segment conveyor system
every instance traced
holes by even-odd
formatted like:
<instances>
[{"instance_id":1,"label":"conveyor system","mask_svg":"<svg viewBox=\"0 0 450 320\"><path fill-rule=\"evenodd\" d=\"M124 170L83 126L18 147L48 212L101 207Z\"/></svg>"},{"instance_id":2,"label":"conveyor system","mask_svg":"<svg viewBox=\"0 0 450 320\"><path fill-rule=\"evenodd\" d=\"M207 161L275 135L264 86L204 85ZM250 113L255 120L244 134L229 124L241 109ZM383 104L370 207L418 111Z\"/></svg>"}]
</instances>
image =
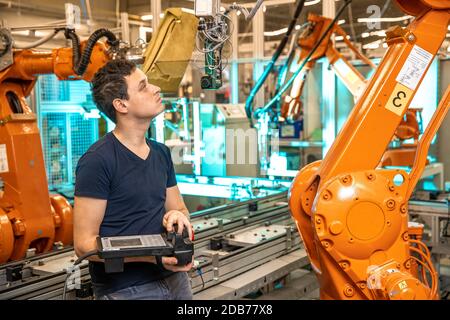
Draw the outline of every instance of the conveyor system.
<instances>
[{"instance_id":1,"label":"conveyor system","mask_svg":"<svg viewBox=\"0 0 450 320\"><path fill-rule=\"evenodd\" d=\"M291 218L286 200L288 192L282 192L278 194L196 212L192 221L193 226L196 231L195 248L195 269L190 272L192 288L195 298L205 299L241 297L269 283L285 276L294 270L307 265L308 261L298 234ZM0 299L61 299L67 269L70 268L76 257L72 248L64 248L42 255L35 255L21 261L5 264L0 267ZM80 279L78 289L68 291L67 299L91 298L90 281L86 260L80 266ZM247 282L232 286L217 286L228 283L240 275L246 274L250 275L256 273L258 275L246 276Z\"/></svg>"}]
</instances>

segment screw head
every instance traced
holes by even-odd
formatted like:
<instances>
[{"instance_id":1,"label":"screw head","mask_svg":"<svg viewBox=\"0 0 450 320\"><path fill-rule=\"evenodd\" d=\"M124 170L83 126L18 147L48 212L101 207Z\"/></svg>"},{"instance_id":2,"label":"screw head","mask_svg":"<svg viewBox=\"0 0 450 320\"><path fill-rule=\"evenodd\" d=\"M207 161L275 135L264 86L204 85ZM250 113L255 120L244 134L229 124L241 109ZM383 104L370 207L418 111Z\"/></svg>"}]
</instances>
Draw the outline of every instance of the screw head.
<instances>
[{"instance_id":1,"label":"screw head","mask_svg":"<svg viewBox=\"0 0 450 320\"><path fill-rule=\"evenodd\" d=\"M386 203L387 208L392 209L395 207L395 200L391 199L389 199Z\"/></svg>"},{"instance_id":2,"label":"screw head","mask_svg":"<svg viewBox=\"0 0 450 320\"><path fill-rule=\"evenodd\" d=\"M366 174L366 178L371 181L375 179L375 175L373 173L369 172L367 173Z\"/></svg>"},{"instance_id":3,"label":"screw head","mask_svg":"<svg viewBox=\"0 0 450 320\"><path fill-rule=\"evenodd\" d=\"M407 211L405 204L402 204L400 208L401 213L406 213Z\"/></svg>"},{"instance_id":4,"label":"screw head","mask_svg":"<svg viewBox=\"0 0 450 320\"><path fill-rule=\"evenodd\" d=\"M350 285L347 284L344 288L344 295L348 297L352 297L354 294L354 288Z\"/></svg>"},{"instance_id":5,"label":"screw head","mask_svg":"<svg viewBox=\"0 0 450 320\"><path fill-rule=\"evenodd\" d=\"M331 192L327 190L326 189L323 193L322 199L323 198L325 200L330 200L331 198Z\"/></svg>"},{"instance_id":6,"label":"screw head","mask_svg":"<svg viewBox=\"0 0 450 320\"><path fill-rule=\"evenodd\" d=\"M332 247L330 242L325 240L323 241L322 242L322 246L327 249L331 249Z\"/></svg>"},{"instance_id":7,"label":"screw head","mask_svg":"<svg viewBox=\"0 0 450 320\"><path fill-rule=\"evenodd\" d=\"M347 175L345 176L340 179L341 183L345 185L350 184L351 184L352 180L352 179L351 175Z\"/></svg>"},{"instance_id":8,"label":"screw head","mask_svg":"<svg viewBox=\"0 0 450 320\"><path fill-rule=\"evenodd\" d=\"M409 240L409 236L407 232L405 232L404 234L403 232L402 238L404 241L408 241Z\"/></svg>"}]
</instances>

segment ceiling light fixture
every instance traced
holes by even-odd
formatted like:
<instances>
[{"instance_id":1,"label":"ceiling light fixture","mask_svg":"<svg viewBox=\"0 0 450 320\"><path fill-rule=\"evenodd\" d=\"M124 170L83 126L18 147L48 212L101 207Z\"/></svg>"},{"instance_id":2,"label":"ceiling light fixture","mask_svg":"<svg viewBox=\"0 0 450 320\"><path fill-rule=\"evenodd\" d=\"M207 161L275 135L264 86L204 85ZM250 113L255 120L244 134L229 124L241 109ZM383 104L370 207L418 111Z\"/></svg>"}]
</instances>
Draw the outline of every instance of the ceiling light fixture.
<instances>
[{"instance_id":1,"label":"ceiling light fixture","mask_svg":"<svg viewBox=\"0 0 450 320\"><path fill-rule=\"evenodd\" d=\"M314 0L306 2L305 1L304 6L309 6L314 5L320 3L320 0Z\"/></svg>"}]
</instances>

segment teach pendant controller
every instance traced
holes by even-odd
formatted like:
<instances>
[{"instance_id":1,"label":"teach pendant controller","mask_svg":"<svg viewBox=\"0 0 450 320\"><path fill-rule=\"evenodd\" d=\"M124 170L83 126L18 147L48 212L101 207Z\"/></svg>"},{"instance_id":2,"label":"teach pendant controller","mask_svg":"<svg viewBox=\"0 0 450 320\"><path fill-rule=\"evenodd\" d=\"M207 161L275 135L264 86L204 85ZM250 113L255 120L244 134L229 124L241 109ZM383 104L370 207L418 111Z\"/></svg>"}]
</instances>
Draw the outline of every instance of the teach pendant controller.
<instances>
[{"instance_id":1,"label":"teach pendant controller","mask_svg":"<svg viewBox=\"0 0 450 320\"><path fill-rule=\"evenodd\" d=\"M192 260L194 249L192 241L189 238L188 232L185 227L182 234L175 232L151 235L120 236L108 237L97 237L98 256L105 260L105 273L123 272L124 268L124 259L128 257L132 257L153 256L157 257L168 256L174 256L178 261L178 266L183 266L189 264Z\"/></svg>"}]
</instances>

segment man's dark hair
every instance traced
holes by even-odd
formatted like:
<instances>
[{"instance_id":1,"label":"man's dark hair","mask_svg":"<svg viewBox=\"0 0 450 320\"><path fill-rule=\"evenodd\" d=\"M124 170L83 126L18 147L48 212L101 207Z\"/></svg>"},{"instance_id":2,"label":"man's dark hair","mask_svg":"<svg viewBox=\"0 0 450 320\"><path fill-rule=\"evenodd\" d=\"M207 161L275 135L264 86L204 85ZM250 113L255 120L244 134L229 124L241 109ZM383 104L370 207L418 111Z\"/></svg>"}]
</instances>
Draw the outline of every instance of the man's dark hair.
<instances>
[{"instance_id":1,"label":"man's dark hair","mask_svg":"<svg viewBox=\"0 0 450 320\"><path fill-rule=\"evenodd\" d=\"M108 62L96 72L91 82L91 88L94 102L99 110L115 123L116 121L116 116L115 109L112 103L114 99L129 99L127 91L128 87L126 82L125 77L130 75L136 69L136 65L129 61L121 59L116 60L112 60Z\"/></svg>"}]
</instances>

